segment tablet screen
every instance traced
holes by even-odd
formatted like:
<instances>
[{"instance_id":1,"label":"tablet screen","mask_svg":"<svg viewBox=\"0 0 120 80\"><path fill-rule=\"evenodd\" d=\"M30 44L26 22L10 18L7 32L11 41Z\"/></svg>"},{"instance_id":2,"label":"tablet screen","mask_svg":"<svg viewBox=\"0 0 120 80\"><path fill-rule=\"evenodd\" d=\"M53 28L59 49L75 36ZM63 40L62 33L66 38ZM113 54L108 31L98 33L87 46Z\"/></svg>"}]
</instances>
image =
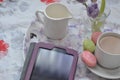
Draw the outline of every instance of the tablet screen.
<instances>
[{"instance_id":1,"label":"tablet screen","mask_svg":"<svg viewBox=\"0 0 120 80\"><path fill-rule=\"evenodd\" d=\"M72 66L73 60L73 56L66 53L64 50L55 48L56 49L51 50L47 50L47 49L40 48L39 53L38 51L38 55L36 61L34 65L33 71L32 71L30 80L68 80L69 78L70 71Z\"/></svg>"}]
</instances>

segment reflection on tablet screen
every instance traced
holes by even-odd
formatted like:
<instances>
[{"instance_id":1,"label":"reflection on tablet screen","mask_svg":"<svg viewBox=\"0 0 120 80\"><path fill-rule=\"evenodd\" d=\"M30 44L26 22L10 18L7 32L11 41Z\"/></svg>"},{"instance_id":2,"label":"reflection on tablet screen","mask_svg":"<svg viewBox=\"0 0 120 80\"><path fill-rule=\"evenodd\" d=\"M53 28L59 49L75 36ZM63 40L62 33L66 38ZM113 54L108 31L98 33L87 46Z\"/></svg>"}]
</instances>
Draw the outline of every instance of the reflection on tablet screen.
<instances>
[{"instance_id":1,"label":"reflection on tablet screen","mask_svg":"<svg viewBox=\"0 0 120 80\"><path fill-rule=\"evenodd\" d=\"M71 68L73 61L73 56L68 54L67 55L65 51L62 51L58 49L59 50L54 50L40 49L38 53L38 54L35 65L34 64L34 68L31 75L31 79L29 80L68 80Z\"/></svg>"}]
</instances>

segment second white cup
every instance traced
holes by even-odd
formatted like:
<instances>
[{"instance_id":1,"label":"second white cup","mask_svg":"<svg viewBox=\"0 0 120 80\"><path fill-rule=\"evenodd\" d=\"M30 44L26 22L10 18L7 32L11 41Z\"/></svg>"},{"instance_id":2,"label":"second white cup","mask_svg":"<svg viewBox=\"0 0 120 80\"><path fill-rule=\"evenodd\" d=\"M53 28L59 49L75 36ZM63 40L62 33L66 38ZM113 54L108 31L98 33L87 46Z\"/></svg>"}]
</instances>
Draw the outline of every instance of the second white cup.
<instances>
[{"instance_id":1,"label":"second white cup","mask_svg":"<svg viewBox=\"0 0 120 80\"><path fill-rule=\"evenodd\" d=\"M44 11L37 11L36 14L37 17L40 22L43 23L44 27L44 30L45 34L48 38L55 39L61 39L65 37L67 33L68 23L69 19L73 18L72 17L71 13L69 11L66 6L60 3L54 2L56 3L52 3L47 6ZM40 16L44 16L43 18Z\"/></svg>"}]
</instances>

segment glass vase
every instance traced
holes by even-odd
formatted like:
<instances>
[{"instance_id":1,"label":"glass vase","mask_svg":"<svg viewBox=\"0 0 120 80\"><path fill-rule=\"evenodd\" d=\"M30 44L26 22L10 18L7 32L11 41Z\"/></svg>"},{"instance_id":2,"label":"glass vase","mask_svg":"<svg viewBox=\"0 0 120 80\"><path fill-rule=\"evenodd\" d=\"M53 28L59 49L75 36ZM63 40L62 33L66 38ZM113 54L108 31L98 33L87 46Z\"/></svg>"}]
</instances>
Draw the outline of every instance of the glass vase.
<instances>
[{"instance_id":1,"label":"glass vase","mask_svg":"<svg viewBox=\"0 0 120 80\"><path fill-rule=\"evenodd\" d=\"M103 28L106 20L110 14L111 12L111 10L107 8L106 10L105 8L105 11L102 15L95 18L90 18L91 28L91 32L101 32L101 28Z\"/></svg>"}]
</instances>

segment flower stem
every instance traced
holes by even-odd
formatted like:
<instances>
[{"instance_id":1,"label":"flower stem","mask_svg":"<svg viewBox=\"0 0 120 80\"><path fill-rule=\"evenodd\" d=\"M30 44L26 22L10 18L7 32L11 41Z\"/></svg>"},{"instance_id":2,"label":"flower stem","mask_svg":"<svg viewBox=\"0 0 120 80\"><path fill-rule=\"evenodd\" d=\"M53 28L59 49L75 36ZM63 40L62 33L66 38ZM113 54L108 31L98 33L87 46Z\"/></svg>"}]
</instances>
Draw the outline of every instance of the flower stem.
<instances>
[{"instance_id":1,"label":"flower stem","mask_svg":"<svg viewBox=\"0 0 120 80\"><path fill-rule=\"evenodd\" d=\"M92 24L92 32L97 32L95 31L100 32L101 32L101 29L100 28L102 27L103 23L98 21L94 21Z\"/></svg>"}]
</instances>

